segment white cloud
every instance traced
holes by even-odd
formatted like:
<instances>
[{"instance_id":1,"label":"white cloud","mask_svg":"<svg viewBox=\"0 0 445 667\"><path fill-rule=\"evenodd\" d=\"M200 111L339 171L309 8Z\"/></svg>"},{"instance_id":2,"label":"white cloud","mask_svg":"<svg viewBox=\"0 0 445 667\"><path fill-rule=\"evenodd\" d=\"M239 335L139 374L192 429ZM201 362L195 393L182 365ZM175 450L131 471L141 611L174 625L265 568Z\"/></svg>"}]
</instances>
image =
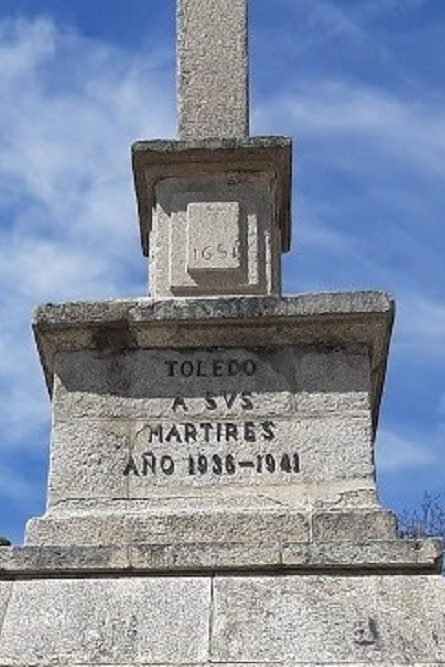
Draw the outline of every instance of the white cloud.
<instances>
[{"instance_id":1,"label":"white cloud","mask_svg":"<svg viewBox=\"0 0 445 667\"><path fill-rule=\"evenodd\" d=\"M376 449L377 467L380 473L384 473L391 472L395 470L414 469L418 469L424 467L432 467L438 464L441 460L441 450L439 447L439 442L429 442L431 435L424 434L414 438L402 435L387 429L381 429L377 441Z\"/></svg>"},{"instance_id":2,"label":"white cloud","mask_svg":"<svg viewBox=\"0 0 445 667\"><path fill-rule=\"evenodd\" d=\"M365 168L369 153L380 151L405 166L408 159L410 167L421 172L427 169L441 176L445 173L445 116L443 100L425 98L422 102L390 93L383 90L341 80L319 79L312 78L268 103L261 105L256 114L256 124L265 129L269 123L287 128L288 134L295 134L301 138L329 142L330 147L335 142L342 142L342 150L337 154L331 154L331 161L341 158L359 143Z\"/></svg>"},{"instance_id":3,"label":"white cloud","mask_svg":"<svg viewBox=\"0 0 445 667\"><path fill-rule=\"evenodd\" d=\"M433 299L420 293L404 293L400 303L398 318L398 323L401 353L408 355L414 354L419 358L427 356L445 361L445 301Z\"/></svg>"},{"instance_id":4,"label":"white cloud","mask_svg":"<svg viewBox=\"0 0 445 667\"><path fill-rule=\"evenodd\" d=\"M309 20L314 30L319 30L321 27L328 32L342 36L363 39L363 33L359 25L352 17L352 15L342 9L336 4L323 0L310 0L307 4L307 9L309 13Z\"/></svg>"},{"instance_id":5,"label":"white cloud","mask_svg":"<svg viewBox=\"0 0 445 667\"><path fill-rule=\"evenodd\" d=\"M35 21L28 21L19 18L15 20L11 19L5 19L0 24L0 72L2 85L13 83L21 78L36 70L39 65L54 57L55 49L55 41L57 37L55 26L52 22L42 18Z\"/></svg>"},{"instance_id":6,"label":"white cloud","mask_svg":"<svg viewBox=\"0 0 445 667\"><path fill-rule=\"evenodd\" d=\"M154 136L170 136L174 133L171 94L163 79L169 56L160 52L133 54L84 37L71 30L62 29L49 19L9 20L0 22L0 228L0 416L1 449L33 446L39 443L40 429L48 423L49 407L30 331L30 322L34 306L40 302L81 298L100 298L145 292L145 263L140 252L130 161L130 146L133 141Z\"/></svg>"}]
</instances>

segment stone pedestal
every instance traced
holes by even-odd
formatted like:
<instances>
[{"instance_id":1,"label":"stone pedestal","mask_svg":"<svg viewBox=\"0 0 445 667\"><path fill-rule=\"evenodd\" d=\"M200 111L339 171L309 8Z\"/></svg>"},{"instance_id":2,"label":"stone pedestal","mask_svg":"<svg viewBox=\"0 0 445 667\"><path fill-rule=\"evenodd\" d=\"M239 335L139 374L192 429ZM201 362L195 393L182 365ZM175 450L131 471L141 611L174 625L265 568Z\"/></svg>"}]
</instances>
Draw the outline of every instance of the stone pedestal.
<instances>
[{"instance_id":1,"label":"stone pedestal","mask_svg":"<svg viewBox=\"0 0 445 667\"><path fill-rule=\"evenodd\" d=\"M45 307L36 312L35 332L53 404L53 426L47 515L29 522L27 544L83 544L241 542L311 542L335 537L343 540L395 538L394 519L378 506L374 477L373 444L393 314L392 301L383 293L305 295L286 299L244 298L71 304Z\"/></svg>"},{"instance_id":2,"label":"stone pedestal","mask_svg":"<svg viewBox=\"0 0 445 667\"><path fill-rule=\"evenodd\" d=\"M290 250L290 209L292 142L286 137L257 137L252 138L208 139L181 141L158 141L138 142L133 147L133 166L140 221L142 251L150 260L150 286L152 298L159 298L234 295L279 295L281 291L281 253Z\"/></svg>"},{"instance_id":3,"label":"stone pedestal","mask_svg":"<svg viewBox=\"0 0 445 667\"><path fill-rule=\"evenodd\" d=\"M0 665L226 665L445 664L444 580L440 577L442 550L437 540L407 541L397 539L395 517L380 507L375 487L373 447L393 316L393 302L385 293L309 294L291 298L249 297L131 301L50 305L38 309L33 326L54 410L48 502L45 516L29 521L25 547L0 547Z\"/></svg>"}]
</instances>

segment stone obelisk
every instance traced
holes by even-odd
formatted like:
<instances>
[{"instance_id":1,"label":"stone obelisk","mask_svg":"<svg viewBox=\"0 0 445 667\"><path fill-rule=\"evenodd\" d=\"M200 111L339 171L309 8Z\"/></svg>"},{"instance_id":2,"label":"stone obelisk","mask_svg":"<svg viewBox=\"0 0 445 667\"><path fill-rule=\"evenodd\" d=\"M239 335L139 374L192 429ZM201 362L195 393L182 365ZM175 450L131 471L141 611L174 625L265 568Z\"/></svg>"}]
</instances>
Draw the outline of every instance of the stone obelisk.
<instances>
[{"instance_id":1,"label":"stone obelisk","mask_svg":"<svg viewBox=\"0 0 445 667\"><path fill-rule=\"evenodd\" d=\"M394 310L393 299L383 292L364 292L281 296L281 256L290 246L291 140L281 137L250 137L248 127L247 0L179 0L179 140L139 141L132 150L143 254L150 257L150 297L132 300L50 304L37 309L33 327L53 407L47 512L28 523L25 547L0 547L0 666L113 665L290 667L297 665L445 665L444 582L440 575L442 550L437 540L403 541L397 538L395 517L380 506L376 488L373 449Z\"/></svg>"}]
</instances>

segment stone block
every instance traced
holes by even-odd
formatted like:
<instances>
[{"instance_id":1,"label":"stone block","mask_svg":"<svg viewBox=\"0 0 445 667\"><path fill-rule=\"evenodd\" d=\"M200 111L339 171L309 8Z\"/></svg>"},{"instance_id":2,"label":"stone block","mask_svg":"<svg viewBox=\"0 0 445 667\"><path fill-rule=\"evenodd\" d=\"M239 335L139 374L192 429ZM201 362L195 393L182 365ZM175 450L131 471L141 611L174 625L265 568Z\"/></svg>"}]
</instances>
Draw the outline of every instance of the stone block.
<instances>
[{"instance_id":1,"label":"stone block","mask_svg":"<svg viewBox=\"0 0 445 667\"><path fill-rule=\"evenodd\" d=\"M214 609L211 642L211 661L231 663L242 661L246 663L280 662L286 664L360 664L412 664L418 662L443 662L445 658L445 622L443 613L445 580L439 576L373 576L349 577L305 575L289 576L283 577L252 576L240 577L216 576L214 587Z\"/></svg>"},{"instance_id":2,"label":"stone block","mask_svg":"<svg viewBox=\"0 0 445 667\"><path fill-rule=\"evenodd\" d=\"M429 539L420 541L388 540L353 542L283 542L281 534L273 535L271 531L262 541L216 542L178 542L138 543L115 545L53 545L14 547L0 551L0 580L58 577L138 576L144 574L174 573L178 575L188 572L203 574L212 571L252 572L272 571L281 575L298 571L306 574L312 572L362 574L371 572L376 573L408 574L417 573L440 573L442 569L442 547L440 539Z\"/></svg>"},{"instance_id":3,"label":"stone block","mask_svg":"<svg viewBox=\"0 0 445 667\"><path fill-rule=\"evenodd\" d=\"M237 201L213 202L198 201L189 203L187 207L187 253L188 259L186 269L189 273L212 272L232 273L241 268L243 258L245 263L245 248L241 248L241 215L240 206Z\"/></svg>"},{"instance_id":4,"label":"stone block","mask_svg":"<svg viewBox=\"0 0 445 667\"><path fill-rule=\"evenodd\" d=\"M54 546L36 546L12 547L6 551L0 551L0 576L16 577L25 576L39 576L57 573L70 574L76 573L80 575L86 572L97 574L103 572L121 571L130 568L130 555L129 548L125 545L97 545L93 547L73 545L65 546L60 545Z\"/></svg>"},{"instance_id":5,"label":"stone block","mask_svg":"<svg viewBox=\"0 0 445 667\"><path fill-rule=\"evenodd\" d=\"M397 530L397 521L395 516L392 512L379 510L357 509L351 511L345 510L321 512L315 512L312 516L312 539L316 542L342 541L349 540L353 542L365 540L390 540L396 538Z\"/></svg>"},{"instance_id":6,"label":"stone block","mask_svg":"<svg viewBox=\"0 0 445 667\"><path fill-rule=\"evenodd\" d=\"M237 542L236 533L245 530L247 541L268 540L273 530L284 539L307 541L306 514L317 508L377 507L372 446L392 314L391 300L380 294L347 295L323 295L285 299L205 299L159 302L147 300L101 304L71 304L43 308L37 317L38 342L53 392L54 414L48 512L42 520L30 522L26 537L29 544L112 544L210 541ZM340 530L337 519L323 527L318 517L313 527L318 540L337 531L340 539L351 532L345 519ZM289 526L282 516L287 512L293 513ZM304 514L303 530L294 522ZM248 502L234 512L233 503Z\"/></svg>"},{"instance_id":7,"label":"stone block","mask_svg":"<svg viewBox=\"0 0 445 667\"><path fill-rule=\"evenodd\" d=\"M210 580L206 578L157 578L92 579L56 579L15 581L0 640L0 665L68 664L72 665L115 664L163 664L206 663L208 659L208 633L210 613Z\"/></svg>"},{"instance_id":8,"label":"stone block","mask_svg":"<svg viewBox=\"0 0 445 667\"><path fill-rule=\"evenodd\" d=\"M380 539L365 541L332 541L314 542L306 544L298 543L282 543L282 566L288 567L324 570L357 570L363 572L371 570L380 572L387 570L393 572L420 570L441 573L442 569L442 545L440 540L432 539L417 541L399 540L401 539L385 540Z\"/></svg>"},{"instance_id":9,"label":"stone block","mask_svg":"<svg viewBox=\"0 0 445 667\"><path fill-rule=\"evenodd\" d=\"M52 434L49 483L48 484L48 504L51 506L70 499L121 499L128 498L129 490L128 478L123 474L130 455L130 431L128 423L113 419L103 420L74 419L66 422L57 420L53 427Z\"/></svg>"},{"instance_id":10,"label":"stone block","mask_svg":"<svg viewBox=\"0 0 445 667\"><path fill-rule=\"evenodd\" d=\"M158 350L130 350L119 355L110 355L93 351L63 352L58 354L55 369L53 406L57 421L68 421L74 418L107 419L165 418L204 417L208 415L217 418L238 418L244 415L275 417L295 417L307 414L323 416L327 411L348 416L366 416L369 412L370 375L367 354L344 350L330 353L309 351L303 346L281 346L276 348L207 348L202 350L165 348ZM324 386L314 379L327 368L331 377Z\"/></svg>"},{"instance_id":11,"label":"stone block","mask_svg":"<svg viewBox=\"0 0 445 667\"><path fill-rule=\"evenodd\" d=\"M274 543L255 542L249 543L200 543L157 545L150 545L136 544L131 547L131 559L132 567L136 570L154 570L158 569L185 570L241 569L245 570L255 568L279 566L281 561L281 555L278 540Z\"/></svg>"},{"instance_id":12,"label":"stone block","mask_svg":"<svg viewBox=\"0 0 445 667\"><path fill-rule=\"evenodd\" d=\"M219 422L187 420L175 423L165 421L128 423L120 420L75 420L70 424L62 422L54 427L49 488L49 506L53 507L62 502L92 499L114 502L125 499L148 499L159 493L181 496L185 494L196 495L199 489L215 490L223 497L228 497L238 489L244 489L246 493L268 492L269 487L288 487L288 493L298 497L308 485L312 485L312 495L317 497L315 483L360 479L362 488L374 488L369 420L357 418L348 420L330 417L324 420L306 419L295 422L288 420L255 420Z\"/></svg>"},{"instance_id":13,"label":"stone block","mask_svg":"<svg viewBox=\"0 0 445 667\"><path fill-rule=\"evenodd\" d=\"M373 484L372 439L369 408L360 398L370 390L367 355L359 350L347 351L319 352L300 346L285 346L277 349L267 348L133 350L115 356L97 351L62 352L57 355L54 390L54 425L51 452L50 506L73 499L102 499L149 498L155 490L171 489L181 496L186 488L213 488L262 487L282 485L297 487L310 482L359 479L371 488ZM305 409L299 407L302 396Z\"/></svg>"},{"instance_id":14,"label":"stone block","mask_svg":"<svg viewBox=\"0 0 445 667\"><path fill-rule=\"evenodd\" d=\"M186 179L165 179L156 185L156 206L150 243L154 250L151 261L150 284L152 294L159 297L230 294L259 294L278 293L280 284L279 269L278 229L274 225L271 212L270 193L273 174L260 176L242 177L241 182L233 176L203 176Z\"/></svg>"},{"instance_id":15,"label":"stone block","mask_svg":"<svg viewBox=\"0 0 445 667\"><path fill-rule=\"evenodd\" d=\"M207 509L182 511L178 509L164 512L156 510L156 501L138 513L134 510L109 512L77 511L63 512L58 511L48 512L44 517L27 522L26 545L114 545L137 544L182 544L214 542L232 544L255 542L274 543L279 538L288 541L310 541L310 523L306 513L287 510L264 511L228 511Z\"/></svg>"},{"instance_id":16,"label":"stone block","mask_svg":"<svg viewBox=\"0 0 445 667\"><path fill-rule=\"evenodd\" d=\"M175 254L174 268L182 264L180 238L186 236L187 220L186 209L181 205L184 215L177 217L174 202L185 193L200 193L196 201L200 206L207 203L238 202L241 214L239 220L245 222L244 237L247 251L250 277L247 286L240 279L231 285L221 283L221 291L210 291L211 283L195 286L195 294L244 294L249 293L278 294L281 286L280 255L290 249L290 199L291 193L292 149L291 140L281 137L233 138L212 138L174 142L166 141L139 142L132 147L133 168L140 221L143 254L151 257L151 288L153 297L165 297L169 292L169 259ZM259 277L265 265L269 282L255 283L252 269L259 266ZM184 285L185 273L179 285L180 289L194 284L189 282ZM171 238L172 230L176 238Z\"/></svg>"},{"instance_id":17,"label":"stone block","mask_svg":"<svg viewBox=\"0 0 445 667\"><path fill-rule=\"evenodd\" d=\"M40 518L33 518L28 521L26 526L25 541L26 546L42 546L93 545L97 546L126 545L132 541L132 531L128 513L116 513L109 515L105 513L83 512L76 512L74 508L72 512L58 513L49 512Z\"/></svg>"}]
</instances>

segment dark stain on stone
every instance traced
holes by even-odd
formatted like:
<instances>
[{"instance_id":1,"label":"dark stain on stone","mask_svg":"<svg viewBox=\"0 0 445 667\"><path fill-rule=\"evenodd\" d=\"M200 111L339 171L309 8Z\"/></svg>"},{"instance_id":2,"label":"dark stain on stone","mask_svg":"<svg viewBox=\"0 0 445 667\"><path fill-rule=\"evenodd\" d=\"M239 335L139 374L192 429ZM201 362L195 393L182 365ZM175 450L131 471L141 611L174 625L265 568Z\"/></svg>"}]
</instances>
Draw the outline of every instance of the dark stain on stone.
<instances>
[{"instance_id":1,"label":"dark stain on stone","mask_svg":"<svg viewBox=\"0 0 445 667\"><path fill-rule=\"evenodd\" d=\"M127 322L122 322L112 326L100 327L95 330L92 337L93 348L98 352L100 356L109 356L118 355L125 351L134 350L138 348L136 337L130 330Z\"/></svg>"},{"instance_id":2,"label":"dark stain on stone","mask_svg":"<svg viewBox=\"0 0 445 667\"><path fill-rule=\"evenodd\" d=\"M379 639L379 633L377 625L377 622L374 618L370 617L365 621L361 621L356 623L354 633L354 640L357 645L364 646L370 646L378 643Z\"/></svg>"}]
</instances>

